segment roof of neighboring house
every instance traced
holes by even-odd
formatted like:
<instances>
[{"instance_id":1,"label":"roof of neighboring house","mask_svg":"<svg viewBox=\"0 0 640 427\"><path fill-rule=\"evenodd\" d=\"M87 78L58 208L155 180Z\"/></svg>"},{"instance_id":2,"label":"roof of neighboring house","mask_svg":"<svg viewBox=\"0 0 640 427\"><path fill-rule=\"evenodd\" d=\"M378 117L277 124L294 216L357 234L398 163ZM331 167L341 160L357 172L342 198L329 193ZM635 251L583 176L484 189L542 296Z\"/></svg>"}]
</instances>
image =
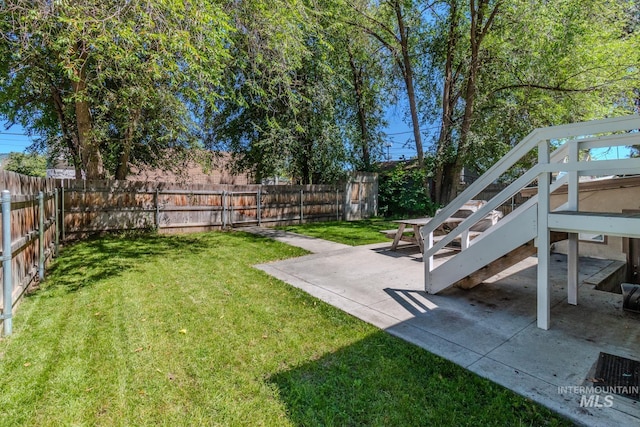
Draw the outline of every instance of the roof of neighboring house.
<instances>
[{"instance_id":1,"label":"roof of neighboring house","mask_svg":"<svg viewBox=\"0 0 640 427\"><path fill-rule=\"evenodd\" d=\"M150 168L131 166L127 181L164 182L172 182L188 184L199 184L216 185L220 184L241 185L247 185L255 183L252 177L249 173L234 173L230 171L231 153L217 153L206 163L201 164L195 161L187 161L185 165L179 168L179 172L168 171L158 168ZM47 170L47 177L61 179L75 179L75 169L61 156Z\"/></svg>"}]
</instances>

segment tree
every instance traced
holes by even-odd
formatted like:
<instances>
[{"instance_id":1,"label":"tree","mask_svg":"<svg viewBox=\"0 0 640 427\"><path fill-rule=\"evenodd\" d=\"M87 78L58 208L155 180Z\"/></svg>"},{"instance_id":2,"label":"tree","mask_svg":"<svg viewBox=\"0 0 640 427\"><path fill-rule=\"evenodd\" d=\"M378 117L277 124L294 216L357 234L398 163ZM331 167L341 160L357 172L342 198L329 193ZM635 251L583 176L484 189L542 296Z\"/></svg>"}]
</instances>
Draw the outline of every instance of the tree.
<instances>
[{"instance_id":1,"label":"tree","mask_svg":"<svg viewBox=\"0 0 640 427\"><path fill-rule=\"evenodd\" d=\"M447 12L447 20L441 22L430 45L434 78L442 79L442 108L441 131L435 148L438 163L434 198L441 203L446 203L456 196L456 185L462 166L474 166L480 170L486 169L533 128L628 113L633 107L633 90L638 85L638 34L629 30L629 2L600 0L586 3L576 0L543 3L526 0L507 2L483 0L456 1L448 0L440 4Z\"/></svg>"},{"instance_id":2,"label":"tree","mask_svg":"<svg viewBox=\"0 0 640 427\"><path fill-rule=\"evenodd\" d=\"M477 80L484 63L481 53L482 45L502 5L502 1L482 0L470 0L467 9L460 0L448 0L442 3L447 17L444 21L442 38L445 52L434 51L443 57L444 61L441 107L440 131L436 146L436 166L432 196L437 203L446 204L456 195L458 178L467 158L471 143L469 134L471 129L477 93ZM441 64L438 60L433 64Z\"/></svg>"},{"instance_id":3,"label":"tree","mask_svg":"<svg viewBox=\"0 0 640 427\"><path fill-rule=\"evenodd\" d=\"M355 170L374 171L376 161L382 159L384 136L381 128L385 125L384 114L388 104L389 86L390 79L385 70L384 50L376 40L360 27L349 23L362 18L358 12L350 5L340 1L334 3L334 9L330 16L340 16L340 21L333 20L325 25L328 41L332 47L328 58L336 81L337 118L343 139L350 150L350 162Z\"/></svg>"},{"instance_id":4,"label":"tree","mask_svg":"<svg viewBox=\"0 0 640 427\"><path fill-rule=\"evenodd\" d=\"M203 105L212 105L219 97L220 75L226 60L227 37L230 30L227 17L213 1L201 0L186 2L166 0L120 2L89 0L65 2L10 0L2 3L0 18L2 29L0 52L6 60L0 70L0 113L11 122L20 122L29 133L44 135L44 143L66 154L76 169L76 177L101 178L107 174L125 178L130 163L146 163L156 161L153 151L159 147L177 149L191 145L198 133L192 118Z\"/></svg>"},{"instance_id":5,"label":"tree","mask_svg":"<svg viewBox=\"0 0 640 427\"><path fill-rule=\"evenodd\" d=\"M46 177L46 172L47 162L45 157L36 153L27 154L14 152L10 152L3 166L4 170L10 171L25 175L39 177Z\"/></svg>"},{"instance_id":6,"label":"tree","mask_svg":"<svg viewBox=\"0 0 640 427\"><path fill-rule=\"evenodd\" d=\"M296 120L299 105L303 100L298 88L297 71L302 65L303 58L310 54L304 40L312 21L307 15L308 11L302 2L295 0L278 0L268 3L262 0L231 1L225 6L235 30L232 35L230 50L232 60L224 71L223 77L227 91L215 107L206 109L202 118L203 137L208 148L220 150L229 150L234 154L234 169L252 171L257 181L276 175L291 175L291 161L296 140L295 132L301 129Z\"/></svg>"},{"instance_id":7,"label":"tree","mask_svg":"<svg viewBox=\"0 0 640 427\"><path fill-rule=\"evenodd\" d=\"M414 61L416 39L420 36L420 29L422 25L422 15L412 0L387 0L380 3L376 6L371 6L366 2L353 3L352 8L360 14L360 19L348 21L354 26L363 30L383 46L388 52L394 65L399 73L404 84L410 111L410 118L416 150L417 159L419 167L424 167L424 151L420 126L420 120L418 112L418 96L415 82Z\"/></svg>"},{"instance_id":8,"label":"tree","mask_svg":"<svg viewBox=\"0 0 640 427\"><path fill-rule=\"evenodd\" d=\"M236 169L252 171L258 181L274 175L285 175L300 183L328 183L340 179L347 167L370 169L380 137L381 110L377 102L379 91L371 75L374 66L358 44L349 38L344 27L334 19L346 10L340 2L316 2L311 6L298 0L278 0L274 3L256 0L235 4L231 14L235 28L232 51L233 62L224 75L231 92L218 105L218 111L211 111L206 115L204 128L208 129L206 139L210 147L234 152Z\"/></svg>"}]
</instances>

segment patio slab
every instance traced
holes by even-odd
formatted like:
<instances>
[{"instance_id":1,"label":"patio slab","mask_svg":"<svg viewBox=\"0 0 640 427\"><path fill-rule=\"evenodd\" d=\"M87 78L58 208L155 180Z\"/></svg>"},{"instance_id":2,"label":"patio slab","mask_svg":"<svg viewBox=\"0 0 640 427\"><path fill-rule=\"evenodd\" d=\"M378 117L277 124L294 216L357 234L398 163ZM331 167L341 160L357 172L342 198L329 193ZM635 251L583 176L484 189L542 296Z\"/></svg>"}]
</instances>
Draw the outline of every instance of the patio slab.
<instances>
[{"instance_id":1,"label":"patio slab","mask_svg":"<svg viewBox=\"0 0 640 427\"><path fill-rule=\"evenodd\" d=\"M591 407L582 407L593 393L588 390L571 388L592 386L589 380L600 351L634 359L640 356L640 315L623 312L621 295L594 290L594 286L584 285L580 286L578 306L568 305L566 298L566 256L554 254L551 263L552 296L551 329L546 332L536 327L536 258L529 258L471 290L449 289L437 295L429 295L423 291L423 267L420 254L408 247L391 253L388 243L356 247L321 245L322 253L255 266L262 270L388 332L458 364L540 403L582 425L605 426L640 425L640 403L614 394L612 407L599 407L593 398ZM592 276L610 264L608 260L580 258L580 281ZM296 246L296 236L271 236ZM442 253L435 262L442 262L448 253ZM299 241L309 247L308 236Z\"/></svg>"}]
</instances>

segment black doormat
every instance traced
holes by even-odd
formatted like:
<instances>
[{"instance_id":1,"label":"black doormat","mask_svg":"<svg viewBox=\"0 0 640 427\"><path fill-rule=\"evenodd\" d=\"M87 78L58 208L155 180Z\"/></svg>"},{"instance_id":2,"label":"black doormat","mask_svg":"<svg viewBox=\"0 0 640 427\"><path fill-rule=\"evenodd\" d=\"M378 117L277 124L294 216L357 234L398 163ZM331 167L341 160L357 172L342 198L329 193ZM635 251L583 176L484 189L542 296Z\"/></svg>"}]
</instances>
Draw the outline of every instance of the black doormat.
<instances>
[{"instance_id":1,"label":"black doormat","mask_svg":"<svg viewBox=\"0 0 640 427\"><path fill-rule=\"evenodd\" d=\"M597 386L603 387L612 392L636 400L640 400L640 362L626 358L606 353L600 352L595 374Z\"/></svg>"}]
</instances>

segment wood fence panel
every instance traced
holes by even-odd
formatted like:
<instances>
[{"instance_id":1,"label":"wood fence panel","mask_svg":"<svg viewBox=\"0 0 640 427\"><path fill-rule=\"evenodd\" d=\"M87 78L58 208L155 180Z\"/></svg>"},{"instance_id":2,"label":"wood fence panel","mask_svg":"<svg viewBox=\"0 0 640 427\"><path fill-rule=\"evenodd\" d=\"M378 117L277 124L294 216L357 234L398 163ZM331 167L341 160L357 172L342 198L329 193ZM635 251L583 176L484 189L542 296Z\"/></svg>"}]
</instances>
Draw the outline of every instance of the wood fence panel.
<instances>
[{"instance_id":1,"label":"wood fence panel","mask_svg":"<svg viewBox=\"0 0 640 427\"><path fill-rule=\"evenodd\" d=\"M65 235L74 238L89 233L122 229L138 229L154 227L162 231L172 231L182 232L192 229L196 231L234 226L261 224L271 225L342 218L343 207L342 202L344 191L333 186L319 185L300 186L260 185L233 186L227 185L182 185L174 183L145 183L110 181L67 181L65 185L64 206Z\"/></svg>"},{"instance_id":2,"label":"wood fence panel","mask_svg":"<svg viewBox=\"0 0 640 427\"><path fill-rule=\"evenodd\" d=\"M44 221L43 252L45 265L50 261L53 255L56 229L54 225L55 217L54 212L55 202L53 196L55 181L50 179L36 178L5 171L0 171L0 176L2 183L0 190L9 190L11 194L11 215L12 269L12 294L14 306L26 289L38 276L38 267L41 255L38 234L40 218L40 209L38 197L39 192L42 191L44 196ZM0 268L0 284L3 279L3 272ZM0 293L0 308L3 303L3 295ZM2 237L2 230L0 226L0 240Z\"/></svg>"}]
</instances>

